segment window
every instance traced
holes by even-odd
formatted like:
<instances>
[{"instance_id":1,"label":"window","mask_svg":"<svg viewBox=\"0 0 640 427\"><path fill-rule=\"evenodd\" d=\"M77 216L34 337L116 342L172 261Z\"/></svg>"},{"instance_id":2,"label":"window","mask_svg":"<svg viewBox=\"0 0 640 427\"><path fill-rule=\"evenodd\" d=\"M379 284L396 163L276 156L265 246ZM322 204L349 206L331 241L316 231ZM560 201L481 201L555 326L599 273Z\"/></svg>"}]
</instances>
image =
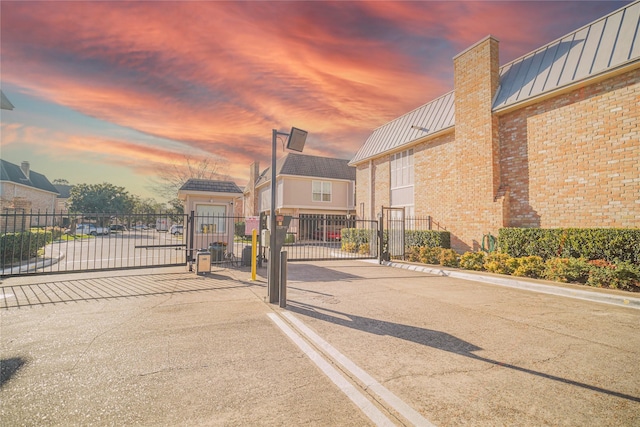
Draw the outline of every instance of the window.
<instances>
[{"instance_id":1,"label":"window","mask_svg":"<svg viewBox=\"0 0 640 427\"><path fill-rule=\"evenodd\" d=\"M414 185L413 160L413 148L402 152L396 153L391 155L390 174L391 172L391 189L396 188Z\"/></svg>"},{"instance_id":2,"label":"window","mask_svg":"<svg viewBox=\"0 0 640 427\"><path fill-rule=\"evenodd\" d=\"M195 231L198 233L225 233L226 216L226 210L224 205L214 205L198 204L196 206Z\"/></svg>"},{"instance_id":3,"label":"window","mask_svg":"<svg viewBox=\"0 0 640 427\"><path fill-rule=\"evenodd\" d=\"M327 202L331 202L331 198L332 184L331 182L321 181L312 181L312 199L315 203L315 201Z\"/></svg>"},{"instance_id":4,"label":"window","mask_svg":"<svg viewBox=\"0 0 640 427\"><path fill-rule=\"evenodd\" d=\"M414 200L414 176L413 149L403 151L390 155L390 196L391 206L396 207L409 207L413 210Z\"/></svg>"}]
</instances>

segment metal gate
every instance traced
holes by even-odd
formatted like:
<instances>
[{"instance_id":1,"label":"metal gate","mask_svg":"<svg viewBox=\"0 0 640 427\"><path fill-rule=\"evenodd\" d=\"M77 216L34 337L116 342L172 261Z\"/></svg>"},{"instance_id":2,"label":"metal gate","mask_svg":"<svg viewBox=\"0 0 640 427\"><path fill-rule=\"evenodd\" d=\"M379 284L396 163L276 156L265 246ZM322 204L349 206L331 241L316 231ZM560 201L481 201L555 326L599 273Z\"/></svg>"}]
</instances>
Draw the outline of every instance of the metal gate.
<instances>
[{"instance_id":1,"label":"metal gate","mask_svg":"<svg viewBox=\"0 0 640 427\"><path fill-rule=\"evenodd\" d=\"M197 250L206 249L211 252L213 262L236 266L250 264L250 260L243 260L251 243L251 233L245 230L245 217L220 216L210 215L206 216L160 213L122 214L88 213L84 214L17 212L0 213L0 276L9 276L44 273L48 274L70 272L185 265L195 261ZM378 222L353 218L343 215L308 215L293 218L283 247L288 253L289 261L357 259L377 258L379 253ZM268 250L261 244L259 248L259 260L268 258Z\"/></svg>"},{"instance_id":2,"label":"metal gate","mask_svg":"<svg viewBox=\"0 0 640 427\"><path fill-rule=\"evenodd\" d=\"M180 265L186 264L187 258L185 235L186 216L181 214L153 213L130 214L86 213L82 214L6 211L0 215L0 276L10 276L40 273L56 273Z\"/></svg>"},{"instance_id":3,"label":"metal gate","mask_svg":"<svg viewBox=\"0 0 640 427\"><path fill-rule=\"evenodd\" d=\"M383 207L381 219L382 238L381 247L382 258L386 259L395 258L404 258L405 254L405 208Z\"/></svg>"},{"instance_id":4,"label":"metal gate","mask_svg":"<svg viewBox=\"0 0 640 427\"><path fill-rule=\"evenodd\" d=\"M378 258L378 221L358 219L343 215L301 215L297 217L292 217L283 248L287 253L288 261L332 260L353 259L367 259Z\"/></svg>"}]
</instances>

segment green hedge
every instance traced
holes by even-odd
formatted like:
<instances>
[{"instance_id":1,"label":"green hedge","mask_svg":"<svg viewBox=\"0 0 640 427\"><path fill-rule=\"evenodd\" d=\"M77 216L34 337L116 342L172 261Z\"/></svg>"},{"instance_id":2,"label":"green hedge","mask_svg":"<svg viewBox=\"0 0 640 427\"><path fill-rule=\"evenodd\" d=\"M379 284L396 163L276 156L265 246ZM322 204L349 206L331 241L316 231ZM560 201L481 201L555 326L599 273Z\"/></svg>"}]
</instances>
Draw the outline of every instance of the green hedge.
<instances>
[{"instance_id":1,"label":"green hedge","mask_svg":"<svg viewBox=\"0 0 640 427\"><path fill-rule=\"evenodd\" d=\"M368 229L343 228L340 235L342 243L347 243L354 244L356 248L363 244L369 244L371 240L375 240L376 230Z\"/></svg>"},{"instance_id":2,"label":"green hedge","mask_svg":"<svg viewBox=\"0 0 640 427\"><path fill-rule=\"evenodd\" d=\"M617 260L640 264L640 229L567 228L551 229L523 228L504 228L499 230L499 249L513 257L539 256L545 260L555 257L568 258L585 258L589 260L602 259L612 262Z\"/></svg>"},{"instance_id":3,"label":"green hedge","mask_svg":"<svg viewBox=\"0 0 640 427\"><path fill-rule=\"evenodd\" d=\"M0 247L1 261L3 265L10 264L17 261L27 260L37 256L38 250L54 240L60 238L62 232L58 229L50 229L46 230L38 229L29 231L10 233L0 235Z\"/></svg>"},{"instance_id":4,"label":"green hedge","mask_svg":"<svg viewBox=\"0 0 640 427\"><path fill-rule=\"evenodd\" d=\"M450 232L446 231L423 230L425 231L407 230L405 233L405 248L418 247L439 247L448 249L451 247L450 242ZM371 236L375 237L376 231L369 229L343 228L341 231L341 239L342 243L352 247L358 248L362 245L369 244L371 240L376 240ZM385 230L383 238L385 243L385 252L388 239L388 230Z\"/></svg>"},{"instance_id":5,"label":"green hedge","mask_svg":"<svg viewBox=\"0 0 640 427\"><path fill-rule=\"evenodd\" d=\"M451 240L449 231L421 230L409 230L405 232L405 247L411 247L415 246L422 247L441 247L447 249L451 249Z\"/></svg>"}]
</instances>

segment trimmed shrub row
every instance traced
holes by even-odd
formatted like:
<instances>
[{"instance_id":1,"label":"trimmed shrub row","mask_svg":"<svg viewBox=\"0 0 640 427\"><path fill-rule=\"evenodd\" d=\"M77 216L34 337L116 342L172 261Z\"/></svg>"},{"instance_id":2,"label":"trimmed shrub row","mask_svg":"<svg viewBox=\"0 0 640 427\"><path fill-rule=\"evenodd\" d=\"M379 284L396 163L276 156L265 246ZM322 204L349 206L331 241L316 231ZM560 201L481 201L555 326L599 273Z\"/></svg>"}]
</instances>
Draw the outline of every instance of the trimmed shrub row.
<instances>
[{"instance_id":1,"label":"trimmed shrub row","mask_svg":"<svg viewBox=\"0 0 640 427\"><path fill-rule=\"evenodd\" d=\"M451 248L451 243L450 232L446 231L426 230L407 230L405 233L405 245L408 247L412 247L416 246L421 247L432 247Z\"/></svg>"},{"instance_id":2,"label":"trimmed shrub row","mask_svg":"<svg viewBox=\"0 0 640 427\"><path fill-rule=\"evenodd\" d=\"M446 231L424 230L407 230L405 233L405 246L412 247L450 248L450 232ZM370 242L376 241L376 230L368 229L344 228L341 231L342 250L350 252L369 253ZM388 230L385 230L383 235L384 245L383 252L387 252Z\"/></svg>"},{"instance_id":3,"label":"trimmed shrub row","mask_svg":"<svg viewBox=\"0 0 640 427\"><path fill-rule=\"evenodd\" d=\"M592 228L579 229L575 228L543 229L533 228L504 228L499 230L499 250L513 257L540 256L544 261L555 257L564 258L585 258L589 260L603 259L610 262L619 261L625 261L640 265L640 229L614 229Z\"/></svg>"},{"instance_id":4,"label":"trimmed shrub row","mask_svg":"<svg viewBox=\"0 0 640 427\"><path fill-rule=\"evenodd\" d=\"M568 257L564 258L556 257L545 260L539 256L531 256L513 257L506 253L496 252L486 254L482 252L468 252L460 256L454 251L450 249L423 247L412 247L409 252L409 261L430 264L437 264L449 267L458 267L470 270L481 271L562 282L580 283L592 286L626 290L636 292L640 291L640 266L627 261L619 260L612 262L603 259L595 260L589 260L585 258Z\"/></svg>"},{"instance_id":5,"label":"trimmed shrub row","mask_svg":"<svg viewBox=\"0 0 640 427\"><path fill-rule=\"evenodd\" d=\"M10 264L14 262L26 260L37 256L39 250L54 240L58 239L63 235L63 230L58 227L49 227L45 229L34 229L27 231L12 233L8 233L0 235L0 247L1 261L3 265Z\"/></svg>"}]
</instances>

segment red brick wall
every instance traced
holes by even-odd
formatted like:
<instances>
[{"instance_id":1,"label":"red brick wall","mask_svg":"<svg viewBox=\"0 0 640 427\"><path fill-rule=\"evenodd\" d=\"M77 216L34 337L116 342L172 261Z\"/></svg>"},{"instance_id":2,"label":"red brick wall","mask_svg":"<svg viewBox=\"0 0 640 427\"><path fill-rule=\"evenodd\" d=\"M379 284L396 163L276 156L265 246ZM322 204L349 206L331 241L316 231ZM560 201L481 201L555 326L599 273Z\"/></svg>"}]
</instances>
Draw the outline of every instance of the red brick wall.
<instances>
[{"instance_id":1,"label":"red brick wall","mask_svg":"<svg viewBox=\"0 0 640 427\"><path fill-rule=\"evenodd\" d=\"M454 193L457 184L456 175L456 153L454 141L454 132L445 135L430 141L416 145L414 149L414 196L415 216L420 217L432 216L434 220L446 228L450 227L448 222L454 216L457 210L457 206L455 202Z\"/></svg>"},{"instance_id":2,"label":"red brick wall","mask_svg":"<svg viewBox=\"0 0 640 427\"><path fill-rule=\"evenodd\" d=\"M498 83L498 48L496 39L487 38L455 58L456 132L414 146L415 212L417 216L430 215L452 232L452 247L460 252L479 248L484 233L496 234L501 227L640 227L640 68L499 116L491 111L491 105ZM389 206L389 154L373 160L374 213L380 212L381 206ZM364 202L369 215L369 162L357 166L357 204Z\"/></svg>"},{"instance_id":3,"label":"red brick wall","mask_svg":"<svg viewBox=\"0 0 640 427\"><path fill-rule=\"evenodd\" d=\"M364 219L375 219L381 211L382 205L386 207L390 206L390 155L385 155L373 160L371 166L368 161L357 166L356 171L356 194L355 207L357 215L360 216L360 204L364 202ZM370 189L373 188L373 194L370 198ZM372 177L370 166L374 169Z\"/></svg>"},{"instance_id":4,"label":"red brick wall","mask_svg":"<svg viewBox=\"0 0 640 427\"><path fill-rule=\"evenodd\" d=\"M503 183L508 186L510 197L510 217L506 225L517 227L640 227L640 69L638 69L510 113L500 118L500 131Z\"/></svg>"}]
</instances>

